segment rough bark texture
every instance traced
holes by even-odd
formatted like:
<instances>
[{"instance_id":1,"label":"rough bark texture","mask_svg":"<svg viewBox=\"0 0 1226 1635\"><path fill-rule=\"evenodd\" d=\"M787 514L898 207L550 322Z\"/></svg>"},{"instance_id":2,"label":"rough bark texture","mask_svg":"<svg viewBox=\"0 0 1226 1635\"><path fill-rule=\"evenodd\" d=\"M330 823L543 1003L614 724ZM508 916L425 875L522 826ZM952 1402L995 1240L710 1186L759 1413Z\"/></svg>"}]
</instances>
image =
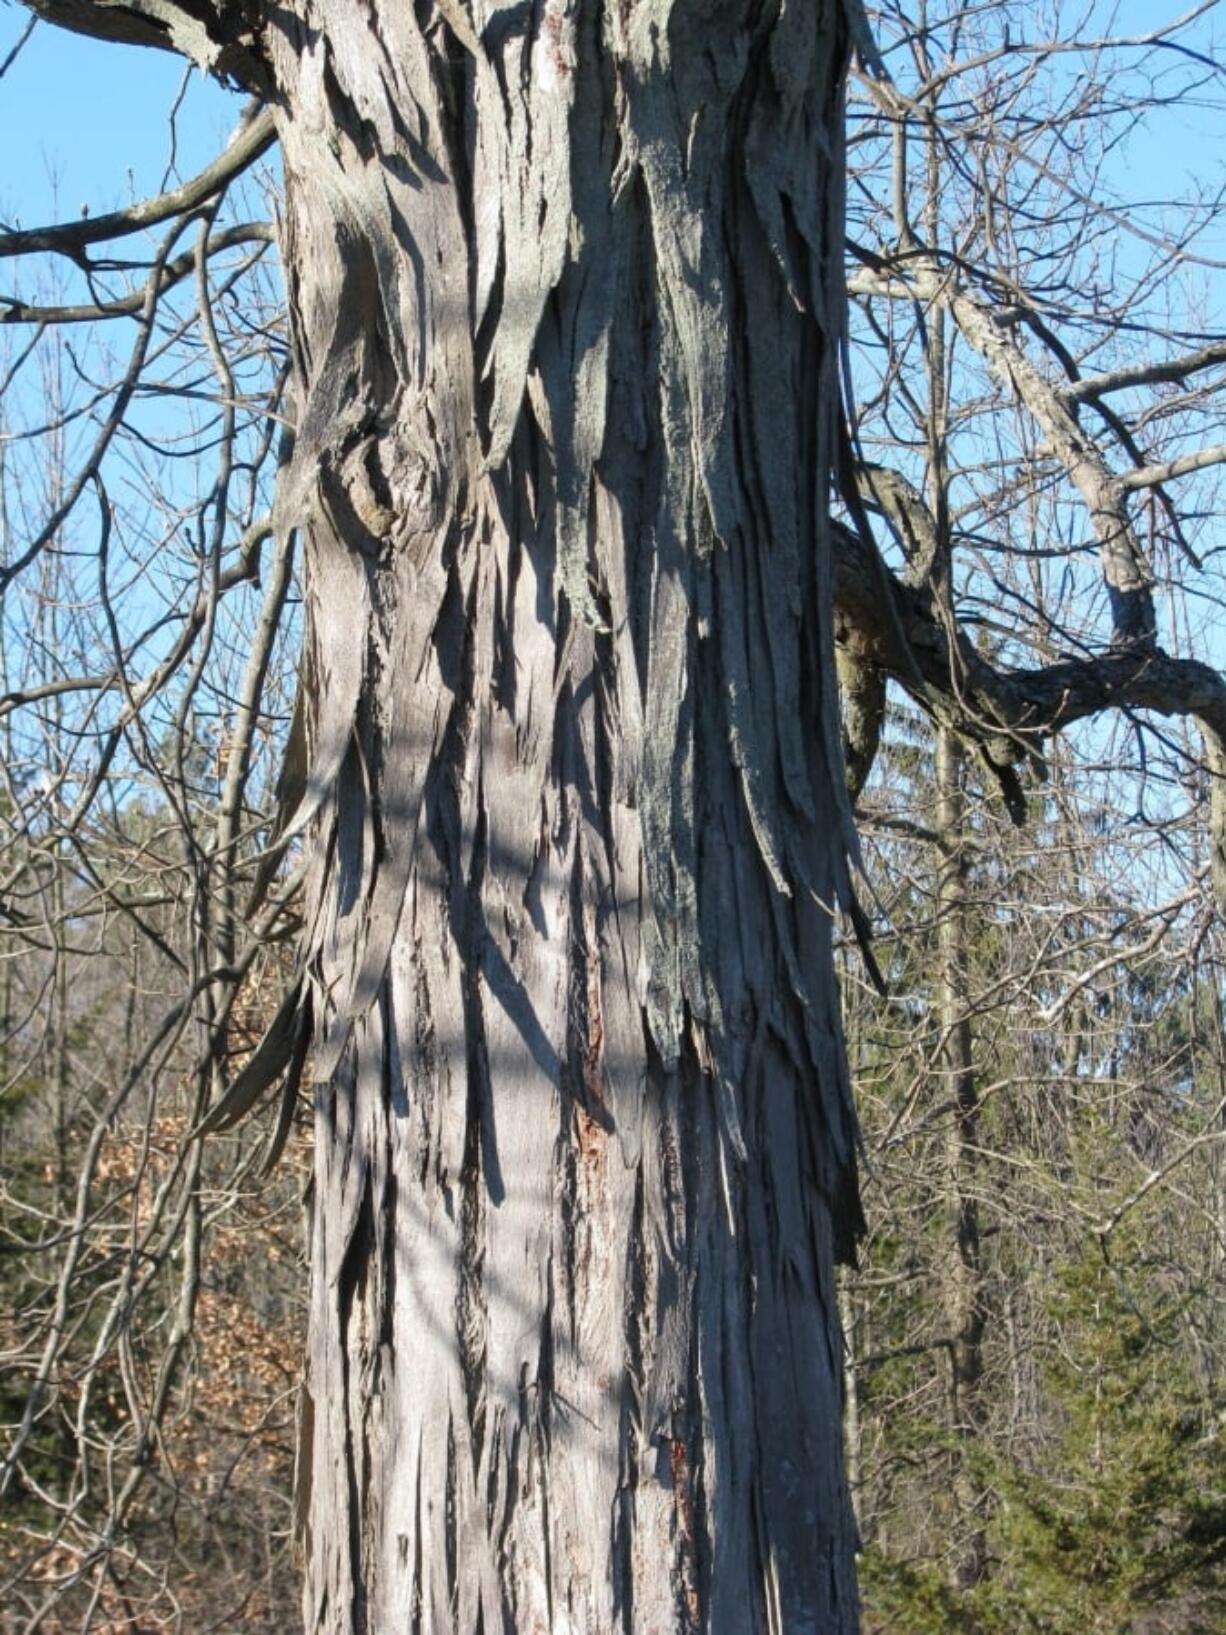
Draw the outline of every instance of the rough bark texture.
<instances>
[{"instance_id":1,"label":"rough bark texture","mask_svg":"<svg viewBox=\"0 0 1226 1635\"><path fill-rule=\"evenodd\" d=\"M297 376L296 450L278 498L277 529L303 532L309 619L302 699L284 782L286 834L310 837L301 983L208 1124L236 1118L278 1067L312 1065L317 1125L310 1351L303 1405L300 1497L310 1635L415 1631L839 1635L856 1627L852 1529L840 1454L840 1335L831 1268L858 1230L855 1130L839 1027L829 924L852 834L841 772L834 678L830 490L843 307L842 94L848 36L867 39L857 0L296 0L278 7L193 0L30 0L60 25L178 51L269 98L285 159L282 239Z\"/></svg>"},{"instance_id":2,"label":"rough bark texture","mask_svg":"<svg viewBox=\"0 0 1226 1635\"><path fill-rule=\"evenodd\" d=\"M293 826L313 831L302 1004L315 1020L316 1150L312 1304L302 1477L309 1631L838 1632L856 1627L852 1532L840 1463L840 1337L831 1266L858 1229L854 1126L838 1023L829 923L848 839L834 700L828 495L841 321L841 100L847 26L839 3L424 4L302 2L268 13L264 35L286 169L284 248L301 395L296 457L280 498L280 525L305 528L310 617L303 791Z\"/></svg>"}]
</instances>

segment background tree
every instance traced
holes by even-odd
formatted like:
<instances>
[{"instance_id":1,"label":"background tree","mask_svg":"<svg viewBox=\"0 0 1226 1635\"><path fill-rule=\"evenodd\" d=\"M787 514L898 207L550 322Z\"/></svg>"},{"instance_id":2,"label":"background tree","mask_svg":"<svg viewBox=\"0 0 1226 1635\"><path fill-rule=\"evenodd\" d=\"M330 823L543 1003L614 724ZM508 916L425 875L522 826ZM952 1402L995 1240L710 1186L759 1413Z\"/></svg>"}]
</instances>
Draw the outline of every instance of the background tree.
<instances>
[{"instance_id":1,"label":"background tree","mask_svg":"<svg viewBox=\"0 0 1226 1635\"><path fill-rule=\"evenodd\" d=\"M1113 195L1114 150L1159 95L1214 100L1219 70L1164 29L1105 47L1088 19L936 5L882 12L876 20L893 87L864 86L852 234L862 338L861 496L880 519L898 625L880 658L927 713L885 726L885 776L867 780L887 693L862 621L845 623L843 665L861 707L846 717L873 871L895 935L880 951L897 998L890 1006L861 991L851 1009L850 1045L879 1205L861 1273L847 1282L842 1303L852 1344L853 1456L871 1628L1216 1628L1222 1616L1222 1485L1207 1473L1220 1458L1221 1334L1211 1267L1221 1263L1220 1223L1197 1200L1218 1195L1222 1105L1210 1063L1222 1002L1212 890L1217 845L1216 672L1170 657L1186 645L1219 595L1210 559L1220 445L1219 343L1195 326L1214 296L1204 253L1218 216L1215 196L1123 215ZM1125 706L1126 733L1051 730L1109 702ZM1130 706L1201 721L1201 743ZM1137 362L1137 338L1151 336L1160 356Z\"/></svg>"}]
</instances>

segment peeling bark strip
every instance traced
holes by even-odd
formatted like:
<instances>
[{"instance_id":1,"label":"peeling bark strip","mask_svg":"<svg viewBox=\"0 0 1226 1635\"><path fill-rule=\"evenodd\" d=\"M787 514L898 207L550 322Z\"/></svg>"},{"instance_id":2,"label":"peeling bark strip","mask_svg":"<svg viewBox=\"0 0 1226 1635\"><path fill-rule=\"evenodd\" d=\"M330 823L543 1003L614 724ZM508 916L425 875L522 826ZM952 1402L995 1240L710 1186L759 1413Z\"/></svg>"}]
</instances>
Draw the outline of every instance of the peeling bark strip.
<instances>
[{"instance_id":1,"label":"peeling bark strip","mask_svg":"<svg viewBox=\"0 0 1226 1635\"><path fill-rule=\"evenodd\" d=\"M840 1467L840 1347L831 1267L858 1231L854 1121L838 1024L827 905L843 891L848 827L833 678L829 501L842 312L842 89L859 0L305 0L223 7L200 0L37 0L57 22L179 49L270 94L285 163L284 255L301 414L276 526L303 531L309 620L303 743L285 780L287 834L312 829L302 981L273 1054L313 1031L317 1136L310 1342L302 1479L309 1632L515 1632L837 1635L856 1627L852 1526Z\"/></svg>"}]
</instances>

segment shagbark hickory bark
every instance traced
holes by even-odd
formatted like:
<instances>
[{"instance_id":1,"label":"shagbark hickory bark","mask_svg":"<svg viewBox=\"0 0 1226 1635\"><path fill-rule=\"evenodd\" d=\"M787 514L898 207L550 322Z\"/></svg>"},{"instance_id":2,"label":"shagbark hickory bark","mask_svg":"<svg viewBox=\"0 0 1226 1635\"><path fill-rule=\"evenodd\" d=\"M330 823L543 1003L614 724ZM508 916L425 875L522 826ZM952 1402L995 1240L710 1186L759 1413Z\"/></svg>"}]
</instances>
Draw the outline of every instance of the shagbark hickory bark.
<instances>
[{"instance_id":1,"label":"shagbark hickory bark","mask_svg":"<svg viewBox=\"0 0 1226 1635\"><path fill-rule=\"evenodd\" d=\"M537 4L299 0L191 20L225 42L227 70L266 87L285 159L283 251L298 383L297 447L278 501L279 526L303 531L308 615L303 714L285 794L312 843L300 998L280 1018L277 1051L312 1028L316 1129L311 1311L301 1470L308 1631L837 1633L856 1627L852 1528L841 1464L839 1332L832 1265L858 1229L854 1123L838 1020L829 923L850 839L833 684L829 501L842 321L842 105L850 0L542 0Z\"/></svg>"},{"instance_id":2,"label":"shagbark hickory bark","mask_svg":"<svg viewBox=\"0 0 1226 1635\"><path fill-rule=\"evenodd\" d=\"M307 1626L313 1630L834 1631L855 1625L851 1535L840 1465L840 1365L831 1255L855 1228L854 1138L837 1025L828 918L844 843L830 673L826 510L840 325L842 23L834 6L578 6L421 16L399 6L310 5L277 22L268 45L283 108L286 267L304 397L285 523L309 516L313 773L321 839L308 919L317 1058L317 1152L306 1481Z\"/></svg>"}]
</instances>

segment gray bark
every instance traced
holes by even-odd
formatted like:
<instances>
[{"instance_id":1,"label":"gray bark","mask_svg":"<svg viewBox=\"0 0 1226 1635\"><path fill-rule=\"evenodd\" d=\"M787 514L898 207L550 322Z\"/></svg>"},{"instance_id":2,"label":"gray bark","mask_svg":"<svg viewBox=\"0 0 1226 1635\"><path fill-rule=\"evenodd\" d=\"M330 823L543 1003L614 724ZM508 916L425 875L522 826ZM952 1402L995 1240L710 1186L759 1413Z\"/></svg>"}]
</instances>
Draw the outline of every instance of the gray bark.
<instances>
[{"instance_id":1,"label":"gray bark","mask_svg":"<svg viewBox=\"0 0 1226 1635\"><path fill-rule=\"evenodd\" d=\"M282 526L305 523L310 617L309 771L302 798L316 835L304 968L316 1030L316 1191L302 1504L308 1630L837 1631L855 1628L852 1532L840 1461L840 1339L831 1265L856 1231L855 1136L838 1025L828 917L847 844L831 666L829 485L840 313L843 25L837 6L440 7L433 15L320 1L277 14L267 33L286 175L285 256L302 394L296 457L281 498Z\"/></svg>"},{"instance_id":2,"label":"gray bark","mask_svg":"<svg viewBox=\"0 0 1226 1635\"><path fill-rule=\"evenodd\" d=\"M832 1635L855 1629L854 1538L841 1461L841 1342L832 1267L859 1230L854 1121L839 1025L830 924L852 838L841 769L833 654L830 484L843 316L842 97L849 37L864 34L857 0L570 0L212 6L198 0L31 0L66 27L175 48L270 98L285 164L282 240L299 403L294 453L278 494L277 533L302 533L308 617L302 704L283 781L284 835L310 837L301 976L263 1044L205 1125L219 1128L250 1105L275 1069L311 1067L315 1101L312 1294L299 1468L308 1632L694 1632Z\"/></svg>"}]
</instances>

